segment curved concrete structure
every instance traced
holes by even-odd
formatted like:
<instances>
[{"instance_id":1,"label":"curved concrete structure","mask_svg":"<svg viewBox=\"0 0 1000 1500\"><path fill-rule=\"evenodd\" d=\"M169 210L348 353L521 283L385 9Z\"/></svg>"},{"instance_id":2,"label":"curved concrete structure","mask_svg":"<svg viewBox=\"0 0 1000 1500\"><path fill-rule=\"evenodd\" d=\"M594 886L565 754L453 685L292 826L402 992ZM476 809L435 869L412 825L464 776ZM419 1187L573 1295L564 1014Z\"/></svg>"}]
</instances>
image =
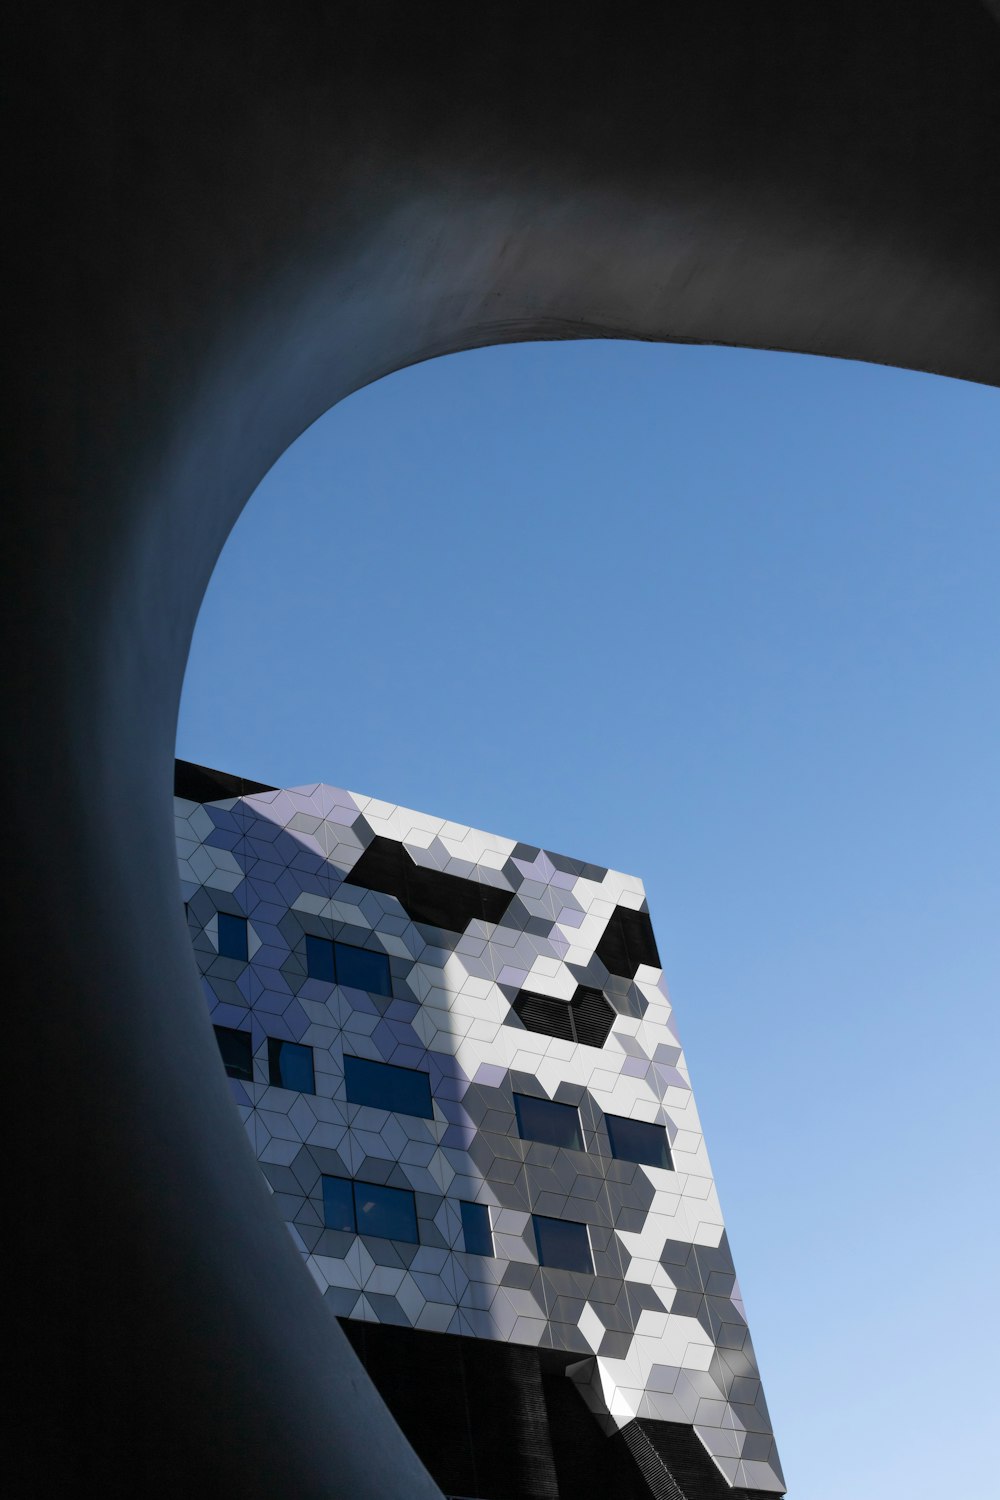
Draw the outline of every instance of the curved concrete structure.
<instances>
[{"instance_id":1,"label":"curved concrete structure","mask_svg":"<svg viewBox=\"0 0 1000 1500\"><path fill-rule=\"evenodd\" d=\"M45 9L17 4L11 33L14 175L6 199L12 253L7 495L14 523L6 604L13 727L4 741L11 879L9 951L26 964L25 1034L9 1048L18 1135L9 1199L22 1257L9 1285L24 1326L17 1380L24 1445L17 1494L215 1494L373 1497L434 1494L329 1322L267 1197L224 1090L179 909L170 818L173 731L186 651L205 585L225 536L261 475L303 428L341 396L393 369L450 350L518 339L607 335L767 346L883 362L998 383L1000 29L978 0L861 0L820 8L786 0L640 8L297 3L148 7L57 2Z\"/></svg>"}]
</instances>

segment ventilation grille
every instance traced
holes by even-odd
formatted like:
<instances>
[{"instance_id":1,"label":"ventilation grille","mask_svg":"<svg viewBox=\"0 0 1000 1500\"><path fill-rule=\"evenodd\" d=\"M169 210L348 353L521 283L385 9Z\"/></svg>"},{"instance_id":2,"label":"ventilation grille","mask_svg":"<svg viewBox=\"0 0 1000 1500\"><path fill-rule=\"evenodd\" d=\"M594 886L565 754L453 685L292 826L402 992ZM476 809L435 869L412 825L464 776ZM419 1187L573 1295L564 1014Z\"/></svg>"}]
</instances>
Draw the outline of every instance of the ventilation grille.
<instances>
[{"instance_id":1,"label":"ventilation grille","mask_svg":"<svg viewBox=\"0 0 1000 1500\"><path fill-rule=\"evenodd\" d=\"M604 1046L614 1021L615 1012L600 990L579 985L572 1001L566 1002L522 990L513 1002L513 1008L527 1030L599 1048Z\"/></svg>"},{"instance_id":2,"label":"ventilation grille","mask_svg":"<svg viewBox=\"0 0 1000 1500\"><path fill-rule=\"evenodd\" d=\"M576 1030L576 1040L580 1043L596 1047L603 1047L613 1024L615 1012L600 990L579 986L570 1008L571 1018Z\"/></svg>"},{"instance_id":3,"label":"ventilation grille","mask_svg":"<svg viewBox=\"0 0 1000 1500\"><path fill-rule=\"evenodd\" d=\"M685 1491L679 1486L660 1455L656 1451L636 1422L629 1422L621 1432L621 1440L625 1444L648 1487L650 1495L657 1500L691 1500Z\"/></svg>"},{"instance_id":4,"label":"ventilation grille","mask_svg":"<svg viewBox=\"0 0 1000 1500\"><path fill-rule=\"evenodd\" d=\"M571 1009L568 1003L522 991L512 1005L527 1030L567 1040L575 1040L571 1019Z\"/></svg>"}]
</instances>

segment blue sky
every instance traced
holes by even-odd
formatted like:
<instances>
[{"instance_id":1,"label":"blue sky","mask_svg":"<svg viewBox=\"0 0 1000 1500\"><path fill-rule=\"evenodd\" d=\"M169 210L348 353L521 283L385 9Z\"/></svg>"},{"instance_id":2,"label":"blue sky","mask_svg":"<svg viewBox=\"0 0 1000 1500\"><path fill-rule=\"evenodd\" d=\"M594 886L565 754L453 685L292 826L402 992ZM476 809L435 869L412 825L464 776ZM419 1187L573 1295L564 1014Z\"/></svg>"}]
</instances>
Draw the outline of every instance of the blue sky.
<instances>
[{"instance_id":1,"label":"blue sky","mask_svg":"<svg viewBox=\"0 0 1000 1500\"><path fill-rule=\"evenodd\" d=\"M401 372L349 398L306 432L262 482L230 539L209 588L192 649L178 731L179 755L282 786L326 781L625 870L643 877L721 1194L792 1500L938 1500L943 1474L952 1494L979 1492L996 1465L991 1296L996 1269L1000 951L998 827L1000 578L1000 392L955 381L832 360L738 350L588 342L507 347L446 358Z\"/></svg>"}]
</instances>

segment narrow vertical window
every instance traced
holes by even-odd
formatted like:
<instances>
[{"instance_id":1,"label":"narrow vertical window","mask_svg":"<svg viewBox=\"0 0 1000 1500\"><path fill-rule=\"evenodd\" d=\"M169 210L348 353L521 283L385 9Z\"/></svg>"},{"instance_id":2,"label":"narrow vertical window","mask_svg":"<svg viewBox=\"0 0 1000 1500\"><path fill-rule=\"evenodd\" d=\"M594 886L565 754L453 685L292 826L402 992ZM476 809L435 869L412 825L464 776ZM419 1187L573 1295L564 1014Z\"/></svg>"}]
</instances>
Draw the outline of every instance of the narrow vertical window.
<instances>
[{"instance_id":1,"label":"narrow vertical window","mask_svg":"<svg viewBox=\"0 0 1000 1500\"><path fill-rule=\"evenodd\" d=\"M313 1051L311 1047L275 1038L268 1038L269 1081L272 1085L303 1093L315 1094L315 1085Z\"/></svg>"},{"instance_id":2,"label":"narrow vertical window","mask_svg":"<svg viewBox=\"0 0 1000 1500\"><path fill-rule=\"evenodd\" d=\"M353 1186L350 1180L325 1175L322 1179L324 1218L325 1228L355 1233L356 1227L353 1192Z\"/></svg>"},{"instance_id":3,"label":"narrow vertical window","mask_svg":"<svg viewBox=\"0 0 1000 1500\"><path fill-rule=\"evenodd\" d=\"M220 956L247 962L248 958L248 939L247 922L245 918L220 911L217 915L218 949Z\"/></svg>"},{"instance_id":4,"label":"narrow vertical window","mask_svg":"<svg viewBox=\"0 0 1000 1500\"><path fill-rule=\"evenodd\" d=\"M332 940L306 935L306 943L307 977L334 984L335 980L334 957L334 945Z\"/></svg>"},{"instance_id":5,"label":"narrow vertical window","mask_svg":"<svg viewBox=\"0 0 1000 1500\"><path fill-rule=\"evenodd\" d=\"M244 1081L253 1082L252 1053L252 1040L250 1032L217 1025L213 1028L227 1076Z\"/></svg>"},{"instance_id":6,"label":"narrow vertical window","mask_svg":"<svg viewBox=\"0 0 1000 1500\"><path fill-rule=\"evenodd\" d=\"M485 1205L466 1201L460 1202L465 1252L483 1256L494 1256L494 1248L489 1208Z\"/></svg>"}]
</instances>

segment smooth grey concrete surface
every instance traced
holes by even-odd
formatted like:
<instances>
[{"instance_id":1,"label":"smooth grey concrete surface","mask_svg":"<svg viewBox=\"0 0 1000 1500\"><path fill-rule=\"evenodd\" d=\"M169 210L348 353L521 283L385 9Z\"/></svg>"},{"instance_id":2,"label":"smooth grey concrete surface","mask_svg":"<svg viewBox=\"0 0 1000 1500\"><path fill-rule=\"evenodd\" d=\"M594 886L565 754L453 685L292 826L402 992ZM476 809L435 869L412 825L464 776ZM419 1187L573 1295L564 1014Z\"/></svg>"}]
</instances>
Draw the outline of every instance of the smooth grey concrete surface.
<instances>
[{"instance_id":1,"label":"smooth grey concrete surface","mask_svg":"<svg viewBox=\"0 0 1000 1500\"><path fill-rule=\"evenodd\" d=\"M170 816L173 734L185 657L203 590L227 533L262 474L304 427L345 394L395 368L448 351L525 338L619 336L767 346L879 361L995 384L1000 378L999 27L979 0L865 0L813 6L790 0L575 6L288 3L16 4L8 10L6 411L8 731L3 741L8 837L7 949L20 976L8 997L9 1218L19 1258L7 1284L20 1335L15 1361L16 1494L391 1496L434 1495L322 1307L267 1196L224 1089L180 913Z\"/></svg>"}]
</instances>

